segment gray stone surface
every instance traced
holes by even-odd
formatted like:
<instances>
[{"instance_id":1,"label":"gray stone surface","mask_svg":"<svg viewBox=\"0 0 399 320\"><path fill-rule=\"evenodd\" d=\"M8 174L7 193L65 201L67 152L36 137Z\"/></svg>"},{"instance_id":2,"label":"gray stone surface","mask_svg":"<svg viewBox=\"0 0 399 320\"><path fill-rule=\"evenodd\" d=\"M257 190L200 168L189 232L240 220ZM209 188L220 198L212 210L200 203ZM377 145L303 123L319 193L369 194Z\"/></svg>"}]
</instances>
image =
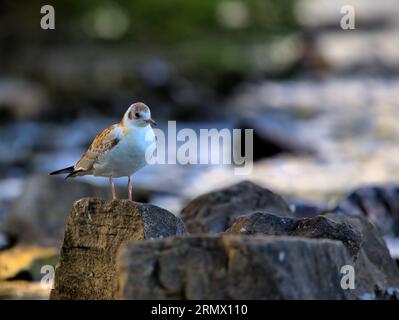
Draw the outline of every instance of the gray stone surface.
<instances>
[{"instance_id":1,"label":"gray stone surface","mask_svg":"<svg viewBox=\"0 0 399 320\"><path fill-rule=\"evenodd\" d=\"M74 204L67 223L59 264L57 265L55 277L55 286L50 295L50 299L113 299L117 297L118 274L116 270L115 257L120 246L124 241L162 238L185 234L186 230L182 221L171 213L158 207L147 204L142 204L124 200L105 201L93 198L86 198L78 201Z\"/></svg>"},{"instance_id":2,"label":"gray stone surface","mask_svg":"<svg viewBox=\"0 0 399 320\"><path fill-rule=\"evenodd\" d=\"M321 215L311 218L298 219L287 217L280 217L275 215L259 212L238 217L230 228L226 232L227 234L240 235L252 235L256 234L275 235L281 235L311 238L328 239L341 241L346 247L351 255L356 258L362 244L362 235L358 229L354 227L344 219L338 222Z\"/></svg>"},{"instance_id":3,"label":"gray stone surface","mask_svg":"<svg viewBox=\"0 0 399 320\"><path fill-rule=\"evenodd\" d=\"M340 270L341 266L351 263L352 259L343 245L339 241L306 239L293 237L272 237L258 236L252 237L230 236L197 236L193 237L171 238L166 240L131 242L121 251L118 264L122 275L120 279L121 298L130 299L355 299L354 293L349 290L342 290L340 284L341 277Z\"/></svg>"},{"instance_id":4,"label":"gray stone surface","mask_svg":"<svg viewBox=\"0 0 399 320\"><path fill-rule=\"evenodd\" d=\"M359 297L364 294L368 294L376 296L378 292L383 292L391 288L399 288L399 271L394 260L393 260L383 239L379 234L375 226L362 216L348 216L337 213L330 213L323 216L317 216L312 218L298 219L286 217L280 217L263 213L254 213L236 219L231 228L226 231L226 234L239 235L255 235L260 234L267 235L290 236L310 238L329 239L340 241L347 249L352 258L351 265L355 268L356 278L356 290L353 292Z\"/></svg>"},{"instance_id":5,"label":"gray stone surface","mask_svg":"<svg viewBox=\"0 0 399 320\"><path fill-rule=\"evenodd\" d=\"M262 211L284 216L290 216L291 212L288 206L280 196L267 189L261 187L249 181L244 181L235 185L219 190L208 193L198 197L188 203L182 211L182 216L190 233L196 234L205 233L216 233L225 231L231 224L235 217L256 211Z\"/></svg>"},{"instance_id":6,"label":"gray stone surface","mask_svg":"<svg viewBox=\"0 0 399 320\"><path fill-rule=\"evenodd\" d=\"M355 228L361 232L363 240L355 266L356 274L356 289L359 296L365 293L371 293L377 297L380 292L391 291L399 291L399 271L397 265L390 255L389 251L386 244L375 226L367 219L361 216L354 216L348 217L344 215L332 213L325 216L339 223L345 222L350 224Z\"/></svg>"},{"instance_id":7,"label":"gray stone surface","mask_svg":"<svg viewBox=\"0 0 399 320\"><path fill-rule=\"evenodd\" d=\"M367 186L355 189L338 204L336 211L351 215L361 215L366 217L374 223L382 236L399 236L399 185L395 184L382 184L384 185L372 186Z\"/></svg>"}]
</instances>

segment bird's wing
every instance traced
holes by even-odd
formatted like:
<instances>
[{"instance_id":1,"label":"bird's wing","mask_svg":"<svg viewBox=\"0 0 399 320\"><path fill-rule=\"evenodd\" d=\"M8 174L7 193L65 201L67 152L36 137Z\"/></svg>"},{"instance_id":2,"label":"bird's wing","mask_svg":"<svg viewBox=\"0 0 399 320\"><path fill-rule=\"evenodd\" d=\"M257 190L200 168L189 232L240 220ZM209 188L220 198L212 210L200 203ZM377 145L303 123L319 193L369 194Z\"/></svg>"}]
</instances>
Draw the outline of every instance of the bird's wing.
<instances>
[{"instance_id":1,"label":"bird's wing","mask_svg":"<svg viewBox=\"0 0 399 320\"><path fill-rule=\"evenodd\" d=\"M115 124L104 130L96 136L92 143L86 152L82 156L75 166L75 170L87 171L92 169L94 164L100 157L113 148L119 143L120 139L120 130L117 124Z\"/></svg>"}]
</instances>

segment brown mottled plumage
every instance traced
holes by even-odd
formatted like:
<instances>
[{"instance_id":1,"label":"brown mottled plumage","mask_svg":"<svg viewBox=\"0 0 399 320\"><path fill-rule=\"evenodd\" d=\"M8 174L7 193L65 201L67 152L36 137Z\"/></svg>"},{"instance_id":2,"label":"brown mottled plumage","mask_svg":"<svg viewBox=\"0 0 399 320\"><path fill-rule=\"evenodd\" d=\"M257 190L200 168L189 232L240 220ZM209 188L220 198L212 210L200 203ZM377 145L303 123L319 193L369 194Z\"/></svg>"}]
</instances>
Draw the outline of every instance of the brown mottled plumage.
<instances>
[{"instance_id":1,"label":"brown mottled plumage","mask_svg":"<svg viewBox=\"0 0 399 320\"><path fill-rule=\"evenodd\" d=\"M125 113L120 123L115 124L104 130L96 136L89 148L73 166L52 172L51 175L58 174L68 174L66 178L87 175L102 176L109 177L113 198L116 198L115 189L113 183L113 178L116 177L128 176L129 199L131 199L131 189L130 176L135 172L147 164L146 151L155 141L155 135L150 125L155 123L151 118L150 109L143 103L139 102L131 105Z\"/></svg>"},{"instance_id":2,"label":"brown mottled plumage","mask_svg":"<svg viewBox=\"0 0 399 320\"><path fill-rule=\"evenodd\" d=\"M75 170L80 172L81 171L92 171L93 165L99 157L117 145L120 140L117 134L118 124L114 124L97 135L88 149L82 156L75 166Z\"/></svg>"}]
</instances>

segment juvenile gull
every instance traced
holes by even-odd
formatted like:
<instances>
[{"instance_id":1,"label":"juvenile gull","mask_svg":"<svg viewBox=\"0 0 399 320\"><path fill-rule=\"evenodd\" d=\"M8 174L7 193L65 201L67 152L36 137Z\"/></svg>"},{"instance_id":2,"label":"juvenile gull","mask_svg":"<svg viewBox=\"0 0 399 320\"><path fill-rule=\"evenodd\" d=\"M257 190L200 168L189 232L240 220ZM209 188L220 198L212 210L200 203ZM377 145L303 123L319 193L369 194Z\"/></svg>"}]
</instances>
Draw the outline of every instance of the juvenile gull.
<instances>
[{"instance_id":1,"label":"juvenile gull","mask_svg":"<svg viewBox=\"0 0 399 320\"><path fill-rule=\"evenodd\" d=\"M75 165L59 170L50 173L50 175L63 174L67 174L66 179L72 177L88 175L108 177L111 189L113 199L117 199L113 178L122 177L128 177L128 198L132 201L132 189L131 176L137 171L146 165L147 161L146 156L146 151L151 145L155 143L155 136L151 124L155 125L155 121L151 117L151 112L148 106L143 103L139 102L131 105L125 113L120 123L111 126L97 135L88 149L76 163Z\"/></svg>"}]
</instances>

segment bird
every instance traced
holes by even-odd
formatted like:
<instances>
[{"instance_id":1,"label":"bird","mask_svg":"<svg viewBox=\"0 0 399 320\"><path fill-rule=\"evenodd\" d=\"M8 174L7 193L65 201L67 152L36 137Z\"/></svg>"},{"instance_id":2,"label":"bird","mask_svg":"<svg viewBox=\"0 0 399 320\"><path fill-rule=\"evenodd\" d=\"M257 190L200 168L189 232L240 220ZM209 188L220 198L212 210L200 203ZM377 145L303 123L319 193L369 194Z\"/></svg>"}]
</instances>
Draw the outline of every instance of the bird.
<instances>
[{"instance_id":1,"label":"bird","mask_svg":"<svg viewBox=\"0 0 399 320\"><path fill-rule=\"evenodd\" d=\"M114 178L124 177L128 177L128 199L132 201L132 180L131 176L146 165L152 154L147 151L149 147L154 145L156 141L155 134L151 125L156 125L156 123L151 117L151 112L149 107L145 104L141 102L131 104L120 122L112 125L104 130L96 136L87 150L73 166L67 167L50 173L50 175L67 174L65 179L88 175L104 177L108 177L113 200L117 199L114 182Z\"/></svg>"}]
</instances>

